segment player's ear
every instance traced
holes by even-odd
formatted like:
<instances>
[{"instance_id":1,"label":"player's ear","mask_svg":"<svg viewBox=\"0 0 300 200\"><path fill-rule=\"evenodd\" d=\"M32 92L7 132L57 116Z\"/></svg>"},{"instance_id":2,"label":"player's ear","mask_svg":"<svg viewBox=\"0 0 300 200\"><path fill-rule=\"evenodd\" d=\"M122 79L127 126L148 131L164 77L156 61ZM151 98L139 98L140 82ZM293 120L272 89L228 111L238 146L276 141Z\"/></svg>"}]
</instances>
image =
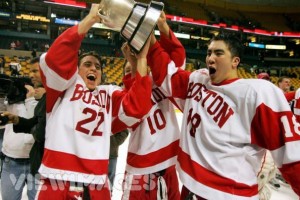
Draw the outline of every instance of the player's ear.
<instances>
[{"instance_id":1,"label":"player's ear","mask_svg":"<svg viewBox=\"0 0 300 200\"><path fill-rule=\"evenodd\" d=\"M233 69L237 69L238 66L240 62L240 58L238 57L234 57L232 61L232 65Z\"/></svg>"}]
</instances>

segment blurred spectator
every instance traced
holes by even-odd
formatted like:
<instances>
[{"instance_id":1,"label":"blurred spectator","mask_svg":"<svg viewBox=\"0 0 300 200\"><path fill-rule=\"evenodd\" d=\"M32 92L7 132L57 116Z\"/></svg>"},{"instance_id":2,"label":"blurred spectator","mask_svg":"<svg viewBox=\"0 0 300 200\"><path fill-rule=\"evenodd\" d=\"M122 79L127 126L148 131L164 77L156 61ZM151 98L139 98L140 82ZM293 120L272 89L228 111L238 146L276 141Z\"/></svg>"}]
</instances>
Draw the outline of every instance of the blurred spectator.
<instances>
[{"instance_id":1,"label":"blurred spectator","mask_svg":"<svg viewBox=\"0 0 300 200\"><path fill-rule=\"evenodd\" d=\"M24 50L29 51L30 49L30 45L28 41L26 41L24 45Z\"/></svg>"},{"instance_id":2,"label":"blurred spectator","mask_svg":"<svg viewBox=\"0 0 300 200\"><path fill-rule=\"evenodd\" d=\"M4 57L0 57L0 74L3 74L4 72L5 61Z\"/></svg>"},{"instance_id":3,"label":"blurred spectator","mask_svg":"<svg viewBox=\"0 0 300 200\"><path fill-rule=\"evenodd\" d=\"M5 95L0 93L0 113L7 110L6 108L6 104L5 103L6 99ZM3 135L5 128L5 126L0 126L0 154L2 154L2 149ZM0 165L1 167L2 165L2 164L1 162ZM2 163L2 159L1 159L0 160ZM2 166L0 169L0 172L1 170ZM0 157L1 158L1 156Z\"/></svg>"},{"instance_id":4,"label":"blurred spectator","mask_svg":"<svg viewBox=\"0 0 300 200\"><path fill-rule=\"evenodd\" d=\"M34 86L35 90L34 97L38 102L35 108L33 117L28 119L17 116L17 123L14 123L13 128L14 132L18 133L21 132L32 134L35 141L30 151L30 167L31 171L30 171L33 176L38 179L39 177L35 176L38 174L38 169L40 166L44 150L45 135L46 117L46 97L45 90L43 87L39 67L39 57L36 57L31 60L30 73L30 77Z\"/></svg>"},{"instance_id":5,"label":"blurred spectator","mask_svg":"<svg viewBox=\"0 0 300 200\"><path fill-rule=\"evenodd\" d=\"M291 82L289 78L287 77L280 77L277 82L278 87L285 93L290 91Z\"/></svg>"},{"instance_id":6,"label":"blurred spectator","mask_svg":"<svg viewBox=\"0 0 300 200\"><path fill-rule=\"evenodd\" d=\"M15 50L16 46L16 44L13 40L10 44L10 48L11 50Z\"/></svg>"},{"instance_id":7,"label":"blurred spectator","mask_svg":"<svg viewBox=\"0 0 300 200\"><path fill-rule=\"evenodd\" d=\"M106 58L102 58L101 61L102 65L102 69L104 69L106 66L106 61L107 63Z\"/></svg>"},{"instance_id":8,"label":"blurred spectator","mask_svg":"<svg viewBox=\"0 0 300 200\"><path fill-rule=\"evenodd\" d=\"M195 67L196 70L201 68L201 61L200 60L196 60Z\"/></svg>"},{"instance_id":9,"label":"blurred spectator","mask_svg":"<svg viewBox=\"0 0 300 200\"><path fill-rule=\"evenodd\" d=\"M48 43L47 42L44 46L44 51L47 52L50 47Z\"/></svg>"},{"instance_id":10,"label":"blurred spectator","mask_svg":"<svg viewBox=\"0 0 300 200\"><path fill-rule=\"evenodd\" d=\"M102 83L106 83L107 81L107 77L106 73L103 73L102 76L102 80L101 78ZM103 68L102 67L102 69L103 69Z\"/></svg>"},{"instance_id":11,"label":"blurred spectator","mask_svg":"<svg viewBox=\"0 0 300 200\"><path fill-rule=\"evenodd\" d=\"M34 200L36 193L36 183L33 178L30 174L30 166L29 153L32 147L34 140L33 136L24 133L20 133L16 134L13 130L13 125L8 123L5 127L2 150L3 156L3 162L1 176L1 190L2 200L16 200L21 199L23 189L27 183L27 194L29 200ZM25 102L20 102L13 104L7 106L7 111L21 116L27 118L33 117L33 111L37 103L33 97L34 93L34 88L28 85L24 87L28 90L27 97Z\"/></svg>"},{"instance_id":12,"label":"blurred spectator","mask_svg":"<svg viewBox=\"0 0 300 200\"><path fill-rule=\"evenodd\" d=\"M80 56L82 52L82 50L80 48L78 51L78 56Z\"/></svg>"},{"instance_id":13,"label":"blurred spectator","mask_svg":"<svg viewBox=\"0 0 300 200\"><path fill-rule=\"evenodd\" d=\"M114 55L115 57L116 52L116 48L113 48L112 52L111 53L112 58Z\"/></svg>"},{"instance_id":14,"label":"blurred spectator","mask_svg":"<svg viewBox=\"0 0 300 200\"><path fill-rule=\"evenodd\" d=\"M292 78L297 78L297 74L294 72L292 72L290 76Z\"/></svg>"},{"instance_id":15,"label":"blurred spectator","mask_svg":"<svg viewBox=\"0 0 300 200\"><path fill-rule=\"evenodd\" d=\"M78 50L78 56L82 55L85 51L85 50L81 48L81 49Z\"/></svg>"},{"instance_id":16,"label":"blurred spectator","mask_svg":"<svg viewBox=\"0 0 300 200\"><path fill-rule=\"evenodd\" d=\"M38 50L38 46L37 41L34 41L32 45L32 47L33 51L37 51ZM32 56L35 57L37 56Z\"/></svg>"},{"instance_id":17,"label":"blurred spectator","mask_svg":"<svg viewBox=\"0 0 300 200\"><path fill-rule=\"evenodd\" d=\"M19 73L21 68L22 67L20 63L16 62L11 62L9 65L11 73L11 76L18 76L21 74Z\"/></svg>"},{"instance_id":18,"label":"blurred spectator","mask_svg":"<svg viewBox=\"0 0 300 200\"><path fill-rule=\"evenodd\" d=\"M117 49L116 48L115 55L113 56L118 57L122 56L121 55L119 50Z\"/></svg>"},{"instance_id":19,"label":"blurred spectator","mask_svg":"<svg viewBox=\"0 0 300 200\"><path fill-rule=\"evenodd\" d=\"M33 49L31 54L33 58L37 57L37 53L35 49Z\"/></svg>"},{"instance_id":20,"label":"blurred spectator","mask_svg":"<svg viewBox=\"0 0 300 200\"><path fill-rule=\"evenodd\" d=\"M20 49L21 45L21 43L18 39L16 42L16 49Z\"/></svg>"},{"instance_id":21,"label":"blurred spectator","mask_svg":"<svg viewBox=\"0 0 300 200\"><path fill-rule=\"evenodd\" d=\"M268 73L263 72L263 73L258 74L257 77L258 79L262 79L270 81L270 77Z\"/></svg>"}]
</instances>

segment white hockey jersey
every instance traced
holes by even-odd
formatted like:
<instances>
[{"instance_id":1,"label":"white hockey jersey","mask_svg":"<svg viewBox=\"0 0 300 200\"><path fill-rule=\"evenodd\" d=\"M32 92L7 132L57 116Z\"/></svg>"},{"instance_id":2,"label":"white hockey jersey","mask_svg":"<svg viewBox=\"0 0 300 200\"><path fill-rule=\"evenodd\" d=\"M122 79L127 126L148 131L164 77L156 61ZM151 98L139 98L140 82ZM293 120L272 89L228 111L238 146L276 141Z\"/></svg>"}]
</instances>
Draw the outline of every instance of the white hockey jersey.
<instances>
[{"instance_id":1,"label":"white hockey jersey","mask_svg":"<svg viewBox=\"0 0 300 200\"><path fill-rule=\"evenodd\" d=\"M263 80L236 79L224 82L218 85L212 85L207 71L197 70L192 73L176 68L173 63L169 63L169 56L157 43L150 48L148 56L152 63L151 68L155 83L174 97L186 99L183 116L177 169L182 183L193 193L206 199L230 200L249 199L258 199L257 174L261 165L261 159L266 149L270 150L274 160L285 178L292 186L296 193L300 195L300 156L298 152L300 143L300 126L296 121L282 92L273 84Z\"/></svg>"},{"instance_id":2,"label":"white hockey jersey","mask_svg":"<svg viewBox=\"0 0 300 200\"><path fill-rule=\"evenodd\" d=\"M46 86L47 94L46 108L47 112L47 118L45 148L42 164L39 170L42 176L53 179L96 184L103 184L106 179L108 167L109 149L111 129L111 124L114 117L118 116L124 123L119 126L130 126L138 122L148 112L151 107L151 79L148 77L142 77L138 74L136 81L128 92L122 91L120 87L109 85L102 85L97 87L94 91L90 91L85 85L84 80L77 74L77 64L78 60L77 53L84 35L78 35L77 31L78 27L74 26L63 33L52 45L48 52L42 55L40 62L43 82Z\"/></svg>"},{"instance_id":3,"label":"white hockey jersey","mask_svg":"<svg viewBox=\"0 0 300 200\"><path fill-rule=\"evenodd\" d=\"M158 172L176 164L179 142L179 132L180 132L175 113L174 106L171 101L181 103L179 99L169 99L154 83L152 86L152 99L153 105L146 117L140 123L129 129L131 133L129 142L127 160L126 171L133 174L148 174ZM172 31L169 32L170 38L161 33L160 43L168 53L177 67L181 67L185 65L185 52L184 48L178 39L177 39ZM131 73L123 78L123 82L126 88L130 88L132 79L131 78Z\"/></svg>"},{"instance_id":4,"label":"white hockey jersey","mask_svg":"<svg viewBox=\"0 0 300 200\"><path fill-rule=\"evenodd\" d=\"M176 164L179 142L179 128L176 117L173 104L160 90L157 86L153 86L152 95L153 105L146 118L144 119L138 124L129 129L131 134L129 142L127 160L126 171L133 174L148 174L157 172ZM126 87L126 81L124 81L125 85Z\"/></svg>"}]
</instances>

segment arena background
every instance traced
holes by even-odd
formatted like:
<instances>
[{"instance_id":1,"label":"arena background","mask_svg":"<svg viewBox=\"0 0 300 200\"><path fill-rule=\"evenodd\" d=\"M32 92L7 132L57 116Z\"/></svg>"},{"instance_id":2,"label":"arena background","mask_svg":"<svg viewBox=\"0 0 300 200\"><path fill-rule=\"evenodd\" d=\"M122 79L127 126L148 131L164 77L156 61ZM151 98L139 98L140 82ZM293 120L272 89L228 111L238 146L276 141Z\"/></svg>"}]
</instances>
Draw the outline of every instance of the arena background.
<instances>
[{"instance_id":1,"label":"arena background","mask_svg":"<svg viewBox=\"0 0 300 200\"><path fill-rule=\"evenodd\" d=\"M164 0L165 10L171 27L186 48L187 56L187 63L186 70L192 71L196 69L205 67L206 42L214 35L224 32L230 32L236 34L243 42L245 46L245 57L239 71L239 76L245 78L256 78L257 73L264 72L270 73L271 81L275 83L280 76L289 76L295 89L300 88L300 0L294 0ZM51 46L55 38L67 28L79 22L89 11L90 4L101 2L92 0L83 1L67 0L0 0L0 74L14 75L11 70L12 64L18 63L22 66L19 72L20 76L27 76L29 72L29 61L35 53L39 55L47 50L47 45ZM111 30L101 24L97 24L86 36L82 45L81 52L94 50L101 54L105 65L104 72L106 77L105 82L119 84L122 76L122 68L124 61L120 52L120 46L124 41L117 32ZM120 148L118 165L116 182L113 199L118 200L121 196L121 188L120 183L125 166L128 140ZM297 198L289 187L284 186L280 191L273 190L272 200L293 200ZM178 120L181 125L181 113L177 112ZM11 46L12 41L16 45L13 50ZM149 3L149 1L143 0L140 2ZM24 191L23 199L27 199Z\"/></svg>"}]
</instances>

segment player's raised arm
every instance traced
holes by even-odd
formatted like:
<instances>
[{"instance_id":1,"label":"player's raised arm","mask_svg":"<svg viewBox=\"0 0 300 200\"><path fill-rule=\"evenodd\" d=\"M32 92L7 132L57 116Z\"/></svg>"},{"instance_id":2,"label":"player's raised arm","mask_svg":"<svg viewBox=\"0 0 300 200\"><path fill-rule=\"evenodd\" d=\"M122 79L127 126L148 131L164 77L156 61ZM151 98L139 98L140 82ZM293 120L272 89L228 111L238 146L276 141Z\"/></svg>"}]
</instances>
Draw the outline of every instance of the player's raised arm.
<instances>
[{"instance_id":1,"label":"player's raised arm","mask_svg":"<svg viewBox=\"0 0 300 200\"><path fill-rule=\"evenodd\" d=\"M131 67L130 68L131 77L134 78L136 73L137 67L137 59L135 55L131 50L129 45L128 45L126 41L122 46L121 49L124 56L126 60L127 63L128 61L127 67Z\"/></svg>"},{"instance_id":2,"label":"player's raised arm","mask_svg":"<svg viewBox=\"0 0 300 200\"><path fill-rule=\"evenodd\" d=\"M186 53L184 48L180 41L178 39L170 28L168 24L167 25L167 20L166 16L164 12L162 12L160 17L158 20L157 25L160 32L160 39L159 41L162 47L169 55L172 61L175 63L176 67L181 67L185 70Z\"/></svg>"},{"instance_id":3,"label":"player's raised arm","mask_svg":"<svg viewBox=\"0 0 300 200\"><path fill-rule=\"evenodd\" d=\"M99 8L99 4L92 4L91 10L90 11L88 15L79 23L78 28L78 33L79 35L86 34L89 30L95 23L100 22L100 19L98 13Z\"/></svg>"},{"instance_id":4,"label":"player's raised arm","mask_svg":"<svg viewBox=\"0 0 300 200\"><path fill-rule=\"evenodd\" d=\"M156 85L160 87L166 92L167 90L168 96L179 97L185 97L187 91L188 81L190 73L181 69L176 67L175 63L172 60L169 54L161 45L155 38L156 37L152 36L151 41L152 46L150 47L149 52L147 57L148 65L150 66L153 79Z\"/></svg>"},{"instance_id":5,"label":"player's raised arm","mask_svg":"<svg viewBox=\"0 0 300 200\"><path fill-rule=\"evenodd\" d=\"M140 121L141 118L148 113L152 105L151 96L152 86L152 82L150 78L147 73L147 56L150 44L150 40L148 40L143 49L140 53L135 55L135 58L132 58L136 64L136 71L134 79L128 90L120 92L115 92L113 98L113 116L116 117L113 123L112 130L113 133L118 132L123 129L132 125ZM133 56L127 51L131 51L127 48L125 55Z\"/></svg>"}]
</instances>

